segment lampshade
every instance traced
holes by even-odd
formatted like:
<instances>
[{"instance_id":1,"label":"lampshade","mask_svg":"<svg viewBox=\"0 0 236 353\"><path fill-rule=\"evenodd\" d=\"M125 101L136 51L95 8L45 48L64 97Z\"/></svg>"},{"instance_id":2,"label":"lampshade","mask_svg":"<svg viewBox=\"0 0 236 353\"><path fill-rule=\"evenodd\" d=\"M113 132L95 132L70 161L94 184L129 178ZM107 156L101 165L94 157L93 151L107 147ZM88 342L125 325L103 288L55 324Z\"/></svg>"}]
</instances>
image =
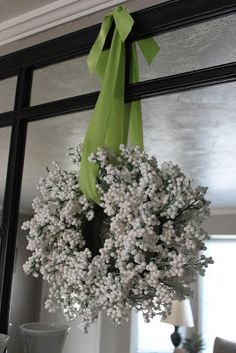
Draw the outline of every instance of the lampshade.
<instances>
[{"instance_id":1,"label":"lampshade","mask_svg":"<svg viewBox=\"0 0 236 353\"><path fill-rule=\"evenodd\" d=\"M192 311L189 299L186 299L182 301L174 300L172 304L171 314L161 321L165 323L168 323L173 325L176 326L193 327L194 325Z\"/></svg>"}]
</instances>

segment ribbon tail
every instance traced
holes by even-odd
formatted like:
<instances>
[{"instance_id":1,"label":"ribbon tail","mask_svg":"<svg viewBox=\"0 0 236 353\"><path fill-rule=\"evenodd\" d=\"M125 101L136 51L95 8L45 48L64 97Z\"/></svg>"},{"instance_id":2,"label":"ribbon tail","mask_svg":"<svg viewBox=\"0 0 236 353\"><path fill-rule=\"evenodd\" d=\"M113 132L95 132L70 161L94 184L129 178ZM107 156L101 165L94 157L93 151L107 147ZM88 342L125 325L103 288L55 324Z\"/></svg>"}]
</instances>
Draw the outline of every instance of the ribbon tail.
<instances>
[{"instance_id":1,"label":"ribbon tail","mask_svg":"<svg viewBox=\"0 0 236 353\"><path fill-rule=\"evenodd\" d=\"M138 146L142 148L143 149L144 148L143 137L142 116L141 106L141 102L139 101L135 101L130 103L129 102L130 108L130 125L129 129L130 135L130 144L134 146ZM133 84L133 82L138 82L139 80L139 75L138 60L136 46L134 42L131 47L131 61L130 76L130 80Z\"/></svg>"},{"instance_id":2,"label":"ribbon tail","mask_svg":"<svg viewBox=\"0 0 236 353\"><path fill-rule=\"evenodd\" d=\"M149 65L151 64L155 56L156 56L160 49L159 45L158 45L154 39L152 37L137 41L138 44L140 48L145 59Z\"/></svg>"},{"instance_id":3,"label":"ribbon tail","mask_svg":"<svg viewBox=\"0 0 236 353\"><path fill-rule=\"evenodd\" d=\"M98 76L100 80L101 85L102 83L104 78L105 72L107 65L109 54L109 50L103 50L100 55L97 64L96 69L96 73Z\"/></svg>"},{"instance_id":4,"label":"ribbon tail","mask_svg":"<svg viewBox=\"0 0 236 353\"><path fill-rule=\"evenodd\" d=\"M80 167L80 190L86 195L88 199L93 201L98 204L100 203L100 198L96 186L96 179L99 167L95 164L89 162L88 158L91 153L95 153L99 147L104 147L107 138L108 127L113 116L111 115L113 102L116 90L118 75L119 71L123 45L117 30L115 29L105 71L101 90L94 110L86 133ZM117 136L117 141L120 141L120 136ZM117 133L112 130L113 134ZM115 148L115 143L113 145ZM119 119L117 119L118 123Z\"/></svg>"},{"instance_id":5,"label":"ribbon tail","mask_svg":"<svg viewBox=\"0 0 236 353\"><path fill-rule=\"evenodd\" d=\"M125 51L123 43L121 47L119 68L117 74L116 80L116 84L114 94L111 104L111 109L109 121L105 140L105 144L108 148L113 150L117 154L119 154L119 148L120 144L127 144L128 132L128 127L129 127L126 123L125 106L124 102L125 72Z\"/></svg>"},{"instance_id":6,"label":"ribbon tail","mask_svg":"<svg viewBox=\"0 0 236 353\"><path fill-rule=\"evenodd\" d=\"M144 148L143 134L142 117L142 110L140 101L135 101L130 103L129 112L130 117L129 118L130 124L129 128L130 138L130 144L134 146L138 146ZM145 58L149 65L151 64L154 58L157 54L159 50L159 46L153 38L148 38L143 40L138 41L138 44ZM130 80L131 83L139 82L139 74L138 59L136 45L134 42L131 47L131 57Z\"/></svg>"}]
</instances>

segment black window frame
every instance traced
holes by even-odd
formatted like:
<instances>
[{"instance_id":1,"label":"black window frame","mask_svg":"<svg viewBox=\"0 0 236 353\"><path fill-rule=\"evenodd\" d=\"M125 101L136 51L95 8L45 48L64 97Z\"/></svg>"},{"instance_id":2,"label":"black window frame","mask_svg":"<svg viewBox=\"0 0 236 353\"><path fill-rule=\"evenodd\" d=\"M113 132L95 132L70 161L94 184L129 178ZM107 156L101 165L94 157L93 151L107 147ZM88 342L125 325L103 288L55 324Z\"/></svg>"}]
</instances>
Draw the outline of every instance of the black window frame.
<instances>
[{"instance_id":1,"label":"black window frame","mask_svg":"<svg viewBox=\"0 0 236 353\"><path fill-rule=\"evenodd\" d=\"M9 313L17 231L21 188L27 130L28 123L34 121L53 117L69 113L92 109L96 102L99 92L94 92L30 107L30 100L33 74L34 70L56 63L82 56L87 55L100 29L100 24L98 24L28 48L0 57L0 80L17 75L17 83L14 110L0 114L0 127L10 126L12 127L7 174L0 230L0 332L7 333L8 329ZM236 80L236 62L232 62L207 68L160 78L153 79L134 84L128 83L129 71L129 49L132 42L146 37L156 35L220 17L236 13L236 0L171 0L131 14L136 22L127 40L126 47L126 89L125 98L127 102L165 94L193 89L216 84L231 82ZM109 38L104 47L109 47L110 42Z\"/></svg>"}]
</instances>

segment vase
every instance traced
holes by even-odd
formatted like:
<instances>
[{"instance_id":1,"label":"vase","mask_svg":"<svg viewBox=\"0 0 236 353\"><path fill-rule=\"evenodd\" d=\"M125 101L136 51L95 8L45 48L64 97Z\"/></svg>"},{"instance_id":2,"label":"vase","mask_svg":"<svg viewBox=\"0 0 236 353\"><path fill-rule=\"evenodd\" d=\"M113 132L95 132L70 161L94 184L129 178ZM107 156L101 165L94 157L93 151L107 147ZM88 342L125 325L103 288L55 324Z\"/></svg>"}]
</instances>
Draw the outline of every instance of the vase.
<instances>
[{"instance_id":1,"label":"vase","mask_svg":"<svg viewBox=\"0 0 236 353\"><path fill-rule=\"evenodd\" d=\"M5 334L0 334L0 353L3 353L4 352L8 342L9 338L9 336Z\"/></svg>"},{"instance_id":2,"label":"vase","mask_svg":"<svg viewBox=\"0 0 236 353\"><path fill-rule=\"evenodd\" d=\"M20 328L23 342L24 352L25 353L62 353L64 345L68 332L70 328L67 324L54 324L43 322L35 322L33 323L29 323L21 325Z\"/></svg>"}]
</instances>

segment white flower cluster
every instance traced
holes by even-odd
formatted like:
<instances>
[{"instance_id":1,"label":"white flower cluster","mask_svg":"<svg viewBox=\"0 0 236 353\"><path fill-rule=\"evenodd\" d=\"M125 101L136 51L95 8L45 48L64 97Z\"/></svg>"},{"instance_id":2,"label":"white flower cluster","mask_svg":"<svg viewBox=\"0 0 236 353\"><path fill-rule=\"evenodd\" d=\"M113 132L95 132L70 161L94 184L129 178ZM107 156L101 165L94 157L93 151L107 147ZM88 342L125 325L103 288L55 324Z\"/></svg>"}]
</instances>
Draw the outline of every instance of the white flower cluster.
<instances>
[{"instance_id":1,"label":"white flower cluster","mask_svg":"<svg viewBox=\"0 0 236 353\"><path fill-rule=\"evenodd\" d=\"M79 189L79 166L81 155L81 146L71 152L77 170L66 172L55 165L54 171L48 171L48 177L39 181L39 189L42 196L33 201L34 217L23 225L23 229L28 230L28 249L33 253L24 266L25 273L37 276L41 274L50 285L49 297L45 304L49 311L53 311L61 304L68 319L79 315L81 319L81 327L86 332L90 324L94 322L101 311L105 311L115 324L119 325L128 319L131 307L141 311L146 321L158 314L165 315L169 312L172 300L176 298L184 298L191 294L191 285L198 273L204 275L205 268L212 262L212 258L207 258L202 253L205 248L204 241L209 237L201 228L202 221L209 213L209 202L204 199L206 188L201 187L193 188L190 180L180 171L179 167L171 163L164 163L159 167L155 158L149 156L137 147L126 147L121 144L119 157L114 158L114 154L102 149L90 156L90 161L100 165L97 181L97 187L101 197L100 208L88 201ZM98 216L100 224L99 228L96 220Z\"/></svg>"}]
</instances>

